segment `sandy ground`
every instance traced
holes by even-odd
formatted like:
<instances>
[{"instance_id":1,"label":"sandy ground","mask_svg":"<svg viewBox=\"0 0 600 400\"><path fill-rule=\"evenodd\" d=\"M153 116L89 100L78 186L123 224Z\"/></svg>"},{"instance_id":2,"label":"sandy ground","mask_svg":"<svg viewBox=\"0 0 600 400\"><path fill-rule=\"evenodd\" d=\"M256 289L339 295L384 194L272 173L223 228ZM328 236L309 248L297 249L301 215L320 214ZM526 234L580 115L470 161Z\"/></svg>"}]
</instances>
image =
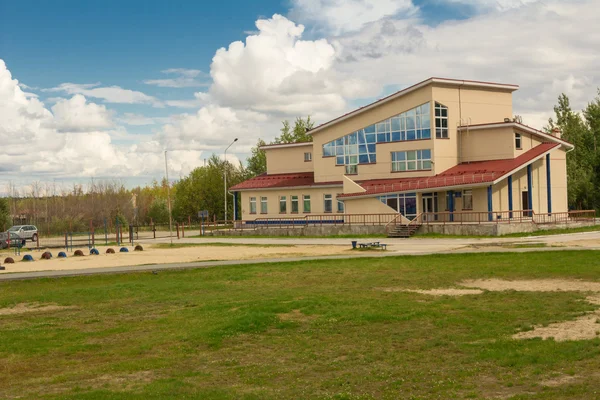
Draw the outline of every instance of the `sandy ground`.
<instances>
[{"instance_id":1,"label":"sandy ground","mask_svg":"<svg viewBox=\"0 0 600 400\"><path fill-rule=\"evenodd\" d=\"M7 315L11 315L27 313L38 312L47 312L65 309L75 308L73 307L65 306L61 306L51 303L52 304L29 303L19 303L13 307L7 308L0 308L0 316Z\"/></svg>"},{"instance_id":2,"label":"sandy ground","mask_svg":"<svg viewBox=\"0 0 600 400\"><path fill-rule=\"evenodd\" d=\"M348 253L350 247L338 245L298 245L266 247L254 246L209 246L187 247L172 249L153 248L145 243L144 251L138 252L129 247L129 253L120 253L118 247L111 247L116 250L116 254L105 254L107 246L97 246L101 255L93 256L89 255L89 250L83 249L85 256L81 257L74 257L72 252L67 252L68 258L56 258L59 250L50 250L55 258L48 260L41 260L41 256L44 251L22 252L20 256L15 256L11 253L4 252L0 254L1 261L10 256L16 260L14 264L1 264L7 268L0 273L22 272L56 270L67 270L142 265L224 260L245 260L249 259L336 255ZM25 254L31 254L35 261L31 262L20 261Z\"/></svg>"},{"instance_id":3,"label":"sandy ground","mask_svg":"<svg viewBox=\"0 0 600 400\"><path fill-rule=\"evenodd\" d=\"M389 292L412 292L436 296L460 296L472 294L482 294L484 290L491 291L509 291L548 292L565 291L594 292L595 294L587 297L586 301L595 305L600 305L600 282L590 282L574 280L547 279L510 281L498 279L489 279L485 280L470 280L461 282L458 284L471 289L446 288L425 290L418 290L398 288L375 288ZM533 338L552 339L556 341L587 340L600 337L600 308L574 320L549 324L548 326L535 326L533 330L517 333L511 336L515 339L528 339Z\"/></svg>"}]
</instances>

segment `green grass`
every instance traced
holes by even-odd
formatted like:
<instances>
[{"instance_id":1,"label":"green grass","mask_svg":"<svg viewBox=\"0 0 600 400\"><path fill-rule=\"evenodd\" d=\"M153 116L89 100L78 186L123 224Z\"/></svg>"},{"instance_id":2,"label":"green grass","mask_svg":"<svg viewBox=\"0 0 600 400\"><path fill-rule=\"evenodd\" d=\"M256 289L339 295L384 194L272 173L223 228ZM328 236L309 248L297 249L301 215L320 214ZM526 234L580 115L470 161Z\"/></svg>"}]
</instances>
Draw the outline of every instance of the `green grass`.
<instances>
[{"instance_id":1,"label":"green grass","mask_svg":"<svg viewBox=\"0 0 600 400\"><path fill-rule=\"evenodd\" d=\"M198 247L212 246L225 247L289 247L295 247L290 245L282 244L253 244L237 243L215 242L208 242L206 243L172 243L174 244L166 243L162 243L152 244L153 248L171 249L175 248Z\"/></svg>"},{"instance_id":2,"label":"green grass","mask_svg":"<svg viewBox=\"0 0 600 400\"><path fill-rule=\"evenodd\" d=\"M510 339L513 333L537 325L572 319L596 307L584 301L586 293L568 292L493 292L461 297L433 297L416 293L379 291L378 286L420 289L451 287L463 279L492 278L512 279L559 278L600 281L600 251L565 251L561 252L491 253L333 260L236 266L180 271L0 282L0 309L26 302L53 303L74 308L16 315L0 315L0 398L63 399L348 399L473 399L500 398L535 399L598 398L600 375L600 339L566 342ZM574 377L571 383L547 388L539 382L563 374Z\"/></svg>"},{"instance_id":3,"label":"green grass","mask_svg":"<svg viewBox=\"0 0 600 400\"><path fill-rule=\"evenodd\" d=\"M412 237L417 238L500 238L514 238L538 236L569 234L574 233L595 232L600 231L600 225L592 225L594 226L589 226L574 228L543 230L539 230L532 232L527 232L513 233L501 236L479 235L447 235L436 233L425 233L421 234L417 233Z\"/></svg>"}]
</instances>

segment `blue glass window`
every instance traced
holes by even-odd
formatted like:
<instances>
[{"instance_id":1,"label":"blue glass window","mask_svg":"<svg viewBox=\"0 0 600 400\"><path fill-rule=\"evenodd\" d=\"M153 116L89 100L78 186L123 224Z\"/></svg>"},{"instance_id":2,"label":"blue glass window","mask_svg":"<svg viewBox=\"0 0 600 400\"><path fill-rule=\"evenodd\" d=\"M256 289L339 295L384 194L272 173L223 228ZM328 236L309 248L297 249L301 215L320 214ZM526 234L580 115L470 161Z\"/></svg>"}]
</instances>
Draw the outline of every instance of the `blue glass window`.
<instances>
[{"instance_id":1,"label":"blue glass window","mask_svg":"<svg viewBox=\"0 0 600 400\"><path fill-rule=\"evenodd\" d=\"M392 172L427 170L431 170L432 166L431 161L431 149L425 149L423 150L417 150L396 152L392 152L391 155Z\"/></svg>"}]
</instances>

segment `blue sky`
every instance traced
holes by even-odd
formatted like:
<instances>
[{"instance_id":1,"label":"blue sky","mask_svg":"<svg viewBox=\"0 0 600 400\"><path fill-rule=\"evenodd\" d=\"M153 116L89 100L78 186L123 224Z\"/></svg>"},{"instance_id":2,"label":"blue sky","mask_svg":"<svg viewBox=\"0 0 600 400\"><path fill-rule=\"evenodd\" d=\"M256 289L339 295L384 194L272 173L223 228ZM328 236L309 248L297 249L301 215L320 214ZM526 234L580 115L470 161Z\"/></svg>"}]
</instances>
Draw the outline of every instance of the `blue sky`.
<instances>
[{"instance_id":1,"label":"blue sky","mask_svg":"<svg viewBox=\"0 0 600 400\"><path fill-rule=\"evenodd\" d=\"M514 97L514 110L532 126L543 127L560 92L568 93L576 109L585 106L600 85L598 39L587 30L600 16L594 0L576 0L567 3L553 0L289 0L199 2L195 1L0 1L0 142L5 152L0 154L0 195L7 181L25 187L34 181L88 182L91 177L121 179L128 185L143 184L162 177L161 153L167 148L173 155L170 165L173 177L183 176L213 153L219 153L235 136L241 139L232 149L231 161L244 161L258 137L270 141L277 134L282 120L310 114L318 124L431 76L497 81L522 85ZM548 26L570 27L556 31Z\"/></svg>"}]
</instances>

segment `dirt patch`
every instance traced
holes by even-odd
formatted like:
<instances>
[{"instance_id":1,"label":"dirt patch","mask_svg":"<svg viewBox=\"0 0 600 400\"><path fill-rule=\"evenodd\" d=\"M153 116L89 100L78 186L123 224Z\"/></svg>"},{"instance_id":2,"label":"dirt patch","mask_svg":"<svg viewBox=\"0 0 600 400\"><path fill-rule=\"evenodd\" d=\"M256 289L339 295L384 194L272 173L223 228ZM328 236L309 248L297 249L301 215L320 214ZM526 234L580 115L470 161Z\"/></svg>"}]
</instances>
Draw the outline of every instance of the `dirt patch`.
<instances>
[{"instance_id":1,"label":"dirt patch","mask_svg":"<svg viewBox=\"0 0 600 400\"><path fill-rule=\"evenodd\" d=\"M545 327L535 327L532 331L520 332L512 336L516 339L523 339L538 338L547 339L552 338L556 341L583 340L588 340L600 337L600 323L598 323L600 317L600 313L596 312L579 318L575 320L556 323L551 324Z\"/></svg>"},{"instance_id":2,"label":"dirt patch","mask_svg":"<svg viewBox=\"0 0 600 400\"><path fill-rule=\"evenodd\" d=\"M306 322L315 319L316 317L303 314L300 310L296 309L288 313L277 314L280 320L284 321L301 322Z\"/></svg>"},{"instance_id":3,"label":"dirt patch","mask_svg":"<svg viewBox=\"0 0 600 400\"><path fill-rule=\"evenodd\" d=\"M12 315L28 313L37 312L48 312L76 308L72 306L62 306L55 304L26 303L20 303L15 306L10 308L0 308L0 316L5 315Z\"/></svg>"},{"instance_id":4,"label":"dirt patch","mask_svg":"<svg viewBox=\"0 0 600 400\"><path fill-rule=\"evenodd\" d=\"M560 375L560 376L540 382L542 386L552 387L556 387L569 384L574 382L578 380L578 376L572 375L574 376L568 375Z\"/></svg>"},{"instance_id":5,"label":"dirt patch","mask_svg":"<svg viewBox=\"0 0 600 400\"><path fill-rule=\"evenodd\" d=\"M561 291L583 291L600 292L600 282L590 282L571 280L548 279L511 281L498 279L489 279L485 280L469 280L458 283L462 286L474 288L478 288L490 291L506 291L510 290L521 291L546 292Z\"/></svg>"},{"instance_id":6,"label":"dirt patch","mask_svg":"<svg viewBox=\"0 0 600 400\"><path fill-rule=\"evenodd\" d=\"M150 383L154 380L155 376L152 371L139 371L131 374L115 375L102 375L92 379L84 381L83 383L89 385L94 388L99 388L107 385L120 387L122 389L129 390L140 384Z\"/></svg>"},{"instance_id":7,"label":"dirt patch","mask_svg":"<svg viewBox=\"0 0 600 400\"><path fill-rule=\"evenodd\" d=\"M417 293L435 296L455 296L472 295L481 294L484 292L479 289L456 289L452 288L442 289L416 290L411 289L393 288L377 288L380 290L387 292L408 292Z\"/></svg>"}]
</instances>

